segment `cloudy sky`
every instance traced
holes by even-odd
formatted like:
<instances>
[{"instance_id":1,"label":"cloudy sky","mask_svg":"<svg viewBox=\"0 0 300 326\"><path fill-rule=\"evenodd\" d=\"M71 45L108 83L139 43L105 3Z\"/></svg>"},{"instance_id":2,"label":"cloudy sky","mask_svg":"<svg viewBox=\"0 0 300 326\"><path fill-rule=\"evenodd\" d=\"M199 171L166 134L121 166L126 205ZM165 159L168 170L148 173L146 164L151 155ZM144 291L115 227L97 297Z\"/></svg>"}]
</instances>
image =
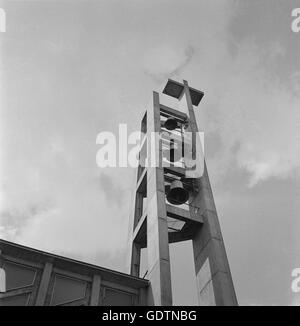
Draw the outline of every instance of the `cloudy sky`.
<instances>
[{"instance_id":1,"label":"cloudy sky","mask_svg":"<svg viewBox=\"0 0 300 326\"><path fill-rule=\"evenodd\" d=\"M118 123L127 123L129 131L138 130L141 117L153 90L161 90L167 79L188 80L190 85L205 92L205 96L197 111L198 124L205 133L205 147L207 163L239 303L255 305L268 304L300 304L300 294L291 292L292 270L300 266L300 202L300 33L291 32L291 10L299 6L299 1L259 0L178 1L174 0L25 1L0 1L0 7L5 9L7 17L6 33L0 33L0 237L15 242L120 270L126 271L126 248L130 210L135 179L135 170L130 168L100 168L96 166L97 134L102 131L118 132ZM185 253L190 243L171 250L174 280L180 280L186 272L181 266L191 266L191 256ZM174 288L175 303L193 303L193 281L181 289L179 281Z\"/></svg>"}]
</instances>

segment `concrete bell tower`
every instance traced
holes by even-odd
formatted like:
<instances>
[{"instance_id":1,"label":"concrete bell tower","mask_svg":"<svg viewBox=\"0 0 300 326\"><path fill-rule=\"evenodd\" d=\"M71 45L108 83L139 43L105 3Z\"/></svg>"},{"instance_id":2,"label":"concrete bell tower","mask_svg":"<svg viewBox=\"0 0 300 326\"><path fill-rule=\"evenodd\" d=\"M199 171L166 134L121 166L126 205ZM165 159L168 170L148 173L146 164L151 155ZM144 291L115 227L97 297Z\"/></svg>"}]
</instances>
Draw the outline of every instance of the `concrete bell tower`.
<instances>
[{"instance_id":1,"label":"concrete bell tower","mask_svg":"<svg viewBox=\"0 0 300 326\"><path fill-rule=\"evenodd\" d=\"M145 304L163 306L172 305L171 273L170 266L169 243L192 240L199 305L237 305L237 300L231 275L206 166L202 149L199 145L198 129L194 109L199 105L204 93L189 86L186 80L181 83L169 79L162 93L153 92L153 101L147 108L141 124L141 131L143 136L141 140L133 216L133 224L131 236L131 268L130 273L135 276L140 276L141 248L147 248L147 278L151 283L146 295L147 300ZM174 101L180 103L183 109L162 104L161 97L172 97Z\"/></svg>"}]
</instances>

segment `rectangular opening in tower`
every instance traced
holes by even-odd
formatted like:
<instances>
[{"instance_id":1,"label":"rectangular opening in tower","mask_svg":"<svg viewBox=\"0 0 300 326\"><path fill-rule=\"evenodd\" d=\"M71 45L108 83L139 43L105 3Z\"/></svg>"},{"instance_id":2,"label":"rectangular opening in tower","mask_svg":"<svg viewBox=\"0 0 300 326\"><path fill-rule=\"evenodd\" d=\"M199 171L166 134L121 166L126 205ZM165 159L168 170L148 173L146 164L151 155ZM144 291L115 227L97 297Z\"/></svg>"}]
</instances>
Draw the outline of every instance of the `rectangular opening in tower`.
<instances>
[{"instance_id":1,"label":"rectangular opening in tower","mask_svg":"<svg viewBox=\"0 0 300 326\"><path fill-rule=\"evenodd\" d=\"M193 254L192 241L189 240L171 244L169 244L170 253L171 271L171 278L173 301L173 305L184 305L188 306L193 305L198 305L197 283L196 282L195 270Z\"/></svg>"}]
</instances>

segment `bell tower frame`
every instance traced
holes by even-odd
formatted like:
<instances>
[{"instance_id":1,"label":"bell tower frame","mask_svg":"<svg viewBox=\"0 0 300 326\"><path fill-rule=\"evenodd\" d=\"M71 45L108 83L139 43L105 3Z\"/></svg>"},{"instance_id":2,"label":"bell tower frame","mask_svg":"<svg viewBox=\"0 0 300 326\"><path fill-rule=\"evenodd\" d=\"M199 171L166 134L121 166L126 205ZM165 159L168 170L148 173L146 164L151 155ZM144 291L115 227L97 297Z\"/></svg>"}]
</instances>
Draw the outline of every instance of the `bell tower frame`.
<instances>
[{"instance_id":1,"label":"bell tower frame","mask_svg":"<svg viewBox=\"0 0 300 326\"><path fill-rule=\"evenodd\" d=\"M181 83L169 79L162 93L180 100L185 97L187 111L186 113L165 105L160 102L159 92L153 92L153 101L148 107L142 120L141 131L143 136L141 140L133 216L133 225L130 237L131 250L130 273L135 276L140 276L141 248L147 248L147 273L146 277L151 282L146 296L147 305L172 306L172 294L169 243L192 240L193 246L194 261L199 305L237 305L237 300L226 253L205 161L203 157L203 172L201 176L187 177L185 168L172 165L165 167L163 163L163 154L164 142L161 136L164 124L164 119L172 119L192 134L191 143L192 159L197 158L196 135L198 129L193 107L198 106L204 94L198 90L191 88L185 80ZM177 185L182 185L182 191L188 192L188 202L182 205L171 205L166 196L172 187L181 187Z\"/></svg>"}]
</instances>

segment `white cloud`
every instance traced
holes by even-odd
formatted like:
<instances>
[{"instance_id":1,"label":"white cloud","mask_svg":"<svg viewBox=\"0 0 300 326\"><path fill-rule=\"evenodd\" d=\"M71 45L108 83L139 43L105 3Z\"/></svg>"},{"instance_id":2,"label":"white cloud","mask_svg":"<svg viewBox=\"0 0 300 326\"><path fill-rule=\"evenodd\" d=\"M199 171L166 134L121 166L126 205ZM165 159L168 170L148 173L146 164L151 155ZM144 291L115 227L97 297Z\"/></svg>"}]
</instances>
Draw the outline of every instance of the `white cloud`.
<instances>
[{"instance_id":1,"label":"white cloud","mask_svg":"<svg viewBox=\"0 0 300 326\"><path fill-rule=\"evenodd\" d=\"M271 177L286 178L299 173L300 163L300 92L294 92L292 79L282 81L269 70L277 62L273 55L273 47L263 51L256 46L255 42L247 40L240 47L236 55L232 57L218 75L224 82L221 86L217 85L213 92L218 95L217 99L207 99L212 107L213 113L208 116L215 121L210 126L217 129L223 143L222 149L225 158L235 161L239 167L248 171L250 176L249 185L252 186ZM220 164L226 165L226 161Z\"/></svg>"},{"instance_id":2,"label":"white cloud","mask_svg":"<svg viewBox=\"0 0 300 326\"><path fill-rule=\"evenodd\" d=\"M130 179L131 175L129 171L125 174L114 169L98 170L95 163L96 145L92 153L84 151L83 144L77 144L77 151L64 145L58 137L55 137L30 156L26 155L27 150L24 143L24 154L18 162L15 161L11 168L6 167L6 176L2 188L3 202L0 208L0 237L43 250L74 256L79 256L88 261L94 261L97 255L102 255L103 264L109 265L111 258L123 252L127 239L127 230L130 192L124 191L128 185L118 183L118 177L123 175L123 180Z\"/></svg>"},{"instance_id":3,"label":"white cloud","mask_svg":"<svg viewBox=\"0 0 300 326\"><path fill-rule=\"evenodd\" d=\"M143 59L145 71L151 75L158 77L162 77L166 78L168 76L170 77L172 74L177 73L188 64L192 57L194 52L193 48L189 46L185 47L184 44L180 46L171 44L161 44L153 48L147 50Z\"/></svg>"}]
</instances>

